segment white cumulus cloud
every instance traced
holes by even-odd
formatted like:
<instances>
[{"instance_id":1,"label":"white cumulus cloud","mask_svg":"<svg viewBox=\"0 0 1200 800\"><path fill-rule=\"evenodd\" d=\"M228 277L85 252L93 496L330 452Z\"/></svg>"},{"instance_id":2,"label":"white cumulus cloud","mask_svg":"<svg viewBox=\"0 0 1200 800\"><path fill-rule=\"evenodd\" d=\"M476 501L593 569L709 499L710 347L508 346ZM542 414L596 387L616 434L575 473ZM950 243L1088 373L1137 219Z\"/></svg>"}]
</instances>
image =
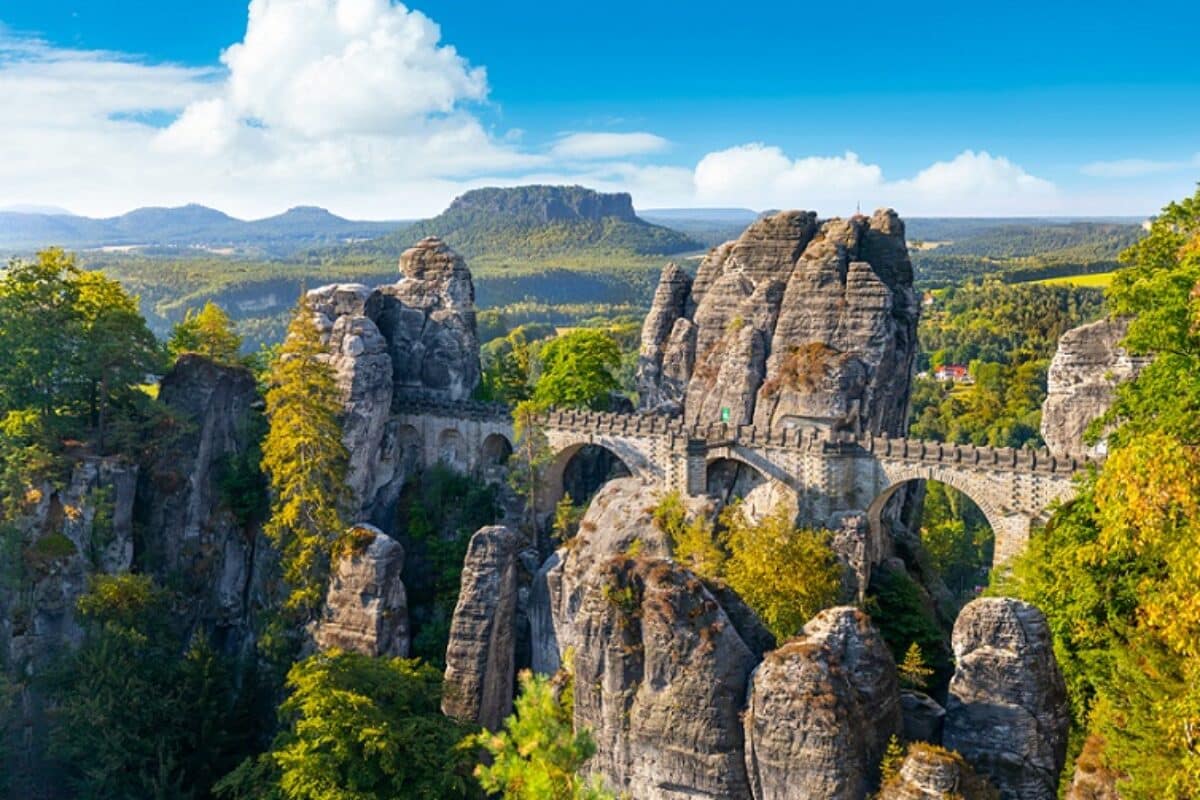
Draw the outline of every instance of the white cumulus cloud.
<instances>
[{"instance_id":1,"label":"white cumulus cloud","mask_svg":"<svg viewBox=\"0 0 1200 800\"><path fill-rule=\"evenodd\" d=\"M789 157L781 148L762 144L748 144L710 153L699 160L694 171L695 201L705 205L729 204L752 207L807 208L826 214L846 214L861 206L865 212L879 206L892 206L909 215L973 215L1057 213L1060 199L1053 183L1033 175L1006 158L968 150L947 161L937 161L908 178L889 178L880 165L866 162L852 151L839 156Z\"/></svg>"},{"instance_id":2,"label":"white cumulus cloud","mask_svg":"<svg viewBox=\"0 0 1200 800\"><path fill-rule=\"evenodd\" d=\"M841 156L813 156L791 159L778 147L755 143L730 148L705 155L695 167L694 180L697 200L707 205L720 204L740 205L761 208L770 206L791 208L799 204L815 209L817 200L840 203L853 202L854 197L883 184L883 171L878 165L864 163L855 152L847 152Z\"/></svg>"}]
</instances>

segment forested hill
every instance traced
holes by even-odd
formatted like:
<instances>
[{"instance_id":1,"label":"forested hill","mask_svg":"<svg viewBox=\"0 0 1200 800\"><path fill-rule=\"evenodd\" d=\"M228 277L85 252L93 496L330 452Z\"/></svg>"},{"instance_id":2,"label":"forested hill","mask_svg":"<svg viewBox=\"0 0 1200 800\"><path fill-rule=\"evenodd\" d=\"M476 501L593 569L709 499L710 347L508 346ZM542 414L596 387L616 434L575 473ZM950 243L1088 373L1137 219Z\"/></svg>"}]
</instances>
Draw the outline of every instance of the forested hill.
<instances>
[{"instance_id":1,"label":"forested hill","mask_svg":"<svg viewBox=\"0 0 1200 800\"><path fill-rule=\"evenodd\" d=\"M511 261L527 264L533 262L555 262L555 266L585 265L599 259L627 256L633 261L703 249L703 244L678 231L643 221L634 211L630 194L603 194L584 187L534 185L509 188L486 188L470 191L455 199L445 211L433 218L414 223L384 237L339 248L312 252L316 258L394 258L425 236L439 236L473 263L482 260L498 264Z\"/></svg>"},{"instance_id":2,"label":"forested hill","mask_svg":"<svg viewBox=\"0 0 1200 800\"><path fill-rule=\"evenodd\" d=\"M300 206L268 218L246 221L198 204L184 206L139 208L119 216L100 218L34 211L0 211L0 253L30 251L50 246L73 248L156 248L237 251L252 255L289 255L299 248L372 238L394 230L399 223L347 220L318 207Z\"/></svg>"}]
</instances>

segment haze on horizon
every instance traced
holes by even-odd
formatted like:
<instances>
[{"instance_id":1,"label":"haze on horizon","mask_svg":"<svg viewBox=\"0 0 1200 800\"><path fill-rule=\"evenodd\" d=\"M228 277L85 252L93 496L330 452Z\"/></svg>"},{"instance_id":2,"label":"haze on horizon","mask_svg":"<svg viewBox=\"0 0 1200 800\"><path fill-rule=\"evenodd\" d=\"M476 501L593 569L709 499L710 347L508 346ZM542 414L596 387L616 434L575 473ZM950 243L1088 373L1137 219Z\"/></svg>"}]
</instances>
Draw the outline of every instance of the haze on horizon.
<instances>
[{"instance_id":1,"label":"haze on horizon","mask_svg":"<svg viewBox=\"0 0 1200 800\"><path fill-rule=\"evenodd\" d=\"M638 207L808 207L831 215L891 205L907 216L1092 216L1152 214L1168 199L1191 193L1200 171L1200 68L1189 41L1200 20L1200 9L1190 4L1139 15L1116 3L1092 3L1086 13L1016 2L997 20L995 9L917 4L751 12L715 3L639 4L620 0L589 9L431 0L410 7L386 0L223 0L201 4L52 0L0 8L0 92L9 113L0 129L0 206L52 206L91 216L112 216L140 206L200 203L252 220L299 205L318 205L352 219L398 219L432 216L469 187L534 183L581 184L603 191L629 191Z\"/></svg>"}]
</instances>

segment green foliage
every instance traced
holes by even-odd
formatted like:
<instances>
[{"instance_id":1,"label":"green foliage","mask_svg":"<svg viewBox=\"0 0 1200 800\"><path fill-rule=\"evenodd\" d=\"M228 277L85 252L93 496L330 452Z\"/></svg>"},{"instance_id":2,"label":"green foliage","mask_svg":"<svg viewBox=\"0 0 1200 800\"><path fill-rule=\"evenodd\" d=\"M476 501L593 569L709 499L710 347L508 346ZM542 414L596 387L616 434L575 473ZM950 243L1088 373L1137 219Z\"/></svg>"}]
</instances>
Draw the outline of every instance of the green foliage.
<instances>
[{"instance_id":1,"label":"green foliage","mask_svg":"<svg viewBox=\"0 0 1200 800\"><path fill-rule=\"evenodd\" d=\"M270 370L266 407L269 430L263 444L262 468L269 476L273 499L270 517L263 529L280 552L284 574L291 591L285 606L311 618L323 600L333 554L348 527L343 513L349 498L345 480L349 456L342 441L339 420L341 401L331 368L321 358L325 353L312 313L303 297L293 316L288 336Z\"/></svg>"},{"instance_id":2,"label":"green foliage","mask_svg":"<svg viewBox=\"0 0 1200 800\"><path fill-rule=\"evenodd\" d=\"M756 524L748 520L739 503L726 507L721 516L722 532L721 539L728 556L720 576L756 613L780 642L796 635L815 613L836 603L841 585L842 569L831 548L827 531L798 529L793 523L790 512L782 505Z\"/></svg>"},{"instance_id":3,"label":"green foliage","mask_svg":"<svg viewBox=\"0 0 1200 800\"><path fill-rule=\"evenodd\" d=\"M677 490L664 495L654 507L652 516L655 525L668 536L674 557L698 575L711 578L722 575L727 556L718 541L714 527L708 518L703 515L689 515L681 494Z\"/></svg>"},{"instance_id":4,"label":"green foliage","mask_svg":"<svg viewBox=\"0 0 1200 800\"><path fill-rule=\"evenodd\" d=\"M223 309L213 301L207 301L199 312L189 309L182 320L175 326L167 343L168 352L174 360L186 353L195 353L221 364L232 365L241 363L240 354L242 339L237 333L233 322Z\"/></svg>"},{"instance_id":5,"label":"green foliage","mask_svg":"<svg viewBox=\"0 0 1200 800\"><path fill-rule=\"evenodd\" d=\"M873 572L866 604L866 608L897 663L903 663L910 647L915 644L939 679L948 677L951 667L945 634L936 621L930 604L923 596L921 587L904 571L883 568Z\"/></svg>"},{"instance_id":6,"label":"green foliage","mask_svg":"<svg viewBox=\"0 0 1200 800\"><path fill-rule=\"evenodd\" d=\"M540 350L541 372L533 391L533 399L541 405L571 408L586 408L601 410L608 408L612 393L621 387L616 374L621 365L622 355L616 340L607 331L579 328L551 340Z\"/></svg>"},{"instance_id":7,"label":"green foliage","mask_svg":"<svg viewBox=\"0 0 1200 800\"><path fill-rule=\"evenodd\" d=\"M1030 600L1046 613L1070 694L1077 735L1085 729L1104 743L1101 759L1106 767L1122 775L1121 796L1133 800L1160 798L1179 800L1200 795L1200 752L1195 731L1200 729L1200 571L1196 570L1195 549L1200 537L1200 333L1200 191L1194 197L1169 205L1154 223L1148 236L1121 256L1127 266L1115 276L1107 297L1114 313L1133 316L1125 346L1135 353L1154 353L1155 361L1118 391L1118 400L1106 422L1120 425L1110 439L1110 453L1099 473L1083 482L1076 499L1058 511L999 588Z\"/></svg>"},{"instance_id":8,"label":"green foliage","mask_svg":"<svg viewBox=\"0 0 1200 800\"><path fill-rule=\"evenodd\" d=\"M1060 336L1069 329L1100 316L1103 301L1099 291L1030 284L1009 285L993 280L938 292L933 307L924 310L918 334L922 343L921 368L931 369L944 364L969 364L973 383L968 385L944 383L922 376L914 382L910 433L915 437L980 445L1017 447L1040 445L1040 410L1045 397L1048 366Z\"/></svg>"},{"instance_id":9,"label":"green foliage","mask_svg":"<svg viewBox=\"0 0 1200 800\"><path fill-rule=\"evenodd\" d=\"M675 558L702 578L726 584L742 598L780 642L792 637L819 611L834 604L841 590L842 569L830 547L828 531L797 529L786 506L782 504L760 521L752 522L738 501L722 510L716 527L704 514L690 515L680 493L672 492L664 495L651 511L654 524L667 535Z\"/></svg>"},{"instance_id":10,"label":"green foliage","mask_svg":"<svg viewBox=\"0 0 1200 800\"><path fill-rule=\"evenodd\" d=\"M118 283L96 272L79 271L73 258L59 249L44 250L34 262L12 261L0 278L0 415L23 411L36 415L36 426L47 435L94 439L98 451L106 452L106 436L114 410L129 406L137 385L162 366L159 348L138 310L138 298L129 295Z\"/></svg>"},{"instance_id":11,"label":"green foliage","mask_svg":"<svg viewBox=\"0 0 1200 800\"><path fill-rule=\"evenodd\" d=\"M412 648L413 655L435 665L443 665L453 612L458 598L463 563L472 534L481 527L495 523L498 516L496 487L478 481L439 463L428 469L406 486L401 498L401 528L404 532L405 566L403 575L413 635Z\"/></svg>"},{"instance_id":12,"label":"green foliage","mask_svg":"<svg viewBox=\"0 0 1200 800\"><path fill-rule=\"evenodd\" d=\"M553 680L524 671L519 677L521 690L515 704L515 713L505 720L504 729L496 733L484 732L467 740L467 745L481 747L488 753L490 763L477 766L476 774L482 787L489 793L498 793L506 800L615 800L615 796L605 790L598 779L587 780L579 773L595 751L594 741L586 730L576 730L573 721L573 691L571 679L562 675Z\"/></svg>"},{"instance_id":13,"label":"green foliage","mask_svg":"<svg viewBox=\"0 0 1200 800\"><path fill-rule=\"evenodd\" d=\"M561 542L570 539L577 533L579 525L586 510L585 506L575 504L573 499L569 494L565 494L556 505L552 526L552 533Z\"/></svg>"},{"instance_id":14,"label":"green foliage","mask_svg":"<svg viewBox=\"0 0 1200 800\"><path fill-rule=\"evenodd\" d=\"M170 632L168 597L145 576L123 575L96 577L90 591L79 599L78 609L87 629L83 643L60 664L49 678L47 688L56 705L50 748L76 797L99 800L117 797L205 798L214 781L235 762L239 742L231 735L232 675L227 663L217 657L202 635L186 646Z\"/></svg>"},{"instance_id":15,"label":"green foliage","mask_svg":"<svg viewBox=\"0 0 1200 800\"><path fill-rule=\"evenodd\" d=\"M964 494L940 482L930 481L925 484L925 493L920 536L922 544L932 564L946 585L959 601L966 601L975 595L976 587L986 585L986 575L991 566L994 547L994 534L982 511Z\"/></svg>"},{"instance_id":16,"label":"green foliage","mask_svg":"<svg viewBox=\"0 0 1200 800\"><path fill-rule=\"evenodd\" d=\"M964 364L976 361L1013 365L1032 360L1047 359L1053 355L1059 337L1068 330L1101 315L1103 308L1103 297L1099 291L1037 284L1004 284L994 279L937 292L933 306L924 310L920 324L920 340L927 353L942 353L941 362Z\"/></svg>"},{"instance_id":17,"label":"green foliage","mask_svg":"<svg viewBox=\"0 0 1200 800\"><path fill-rule=\"evenodd\" d=\"M263 456L262 446L267 430L266 417L259 411L253 408L245 418L238 423L243 429L244 439L249 445L241 452L224 456L216 466L216 483L223 503L234 515L244 528L264 519L268 511L268 482L262 466Z\"/></svg>"},{"instance_id":18,"label":"green foliage","mask_svg":"<svg viewBox=\"0 0 1200 800\"><path fill-rule=\"evenodd\" d=\"M290 694L279 709L285 725L269 752L244 764L221 782L217 794L227 798L279 798L287 800L389 800L406 797L415 800L445 800L478 796L470 778L471 754L457 745L467 730L440 713L441 673L417 660L378 658L333 650L301 660L291 668L287 681Z\"/></svg>"},{"instance_id":19,"label":"green foliage","mask_svg":"<svg viewBox=\"0 0 1200 800\"><path fill-rule=\"evenodd\" d=\"M483 371L478 392L481 399L514 405L530 398L532 392L533 374L537 349L535 343L540 339L553 334L553 330L543 331L534 326L518 326L501 339L491 342L483 348Z\"/></svg>"},{"instance_id":20,"label":"green foliage","mask_svg":"<svg viewBox=\"0 0 1200 800\"><path fill-rule=\"evenodd\" d=\"M298 662L288 676L290 695L280 709L290 726L271 753L280 770L280 787L288 800L327 800L408 797L426 800L472 796L469 779L470 757L455 748L465 731L440 713L441 675L421 662L402 659L376 659L356 654L333 651Z\"/></svg>"}]
</instances>

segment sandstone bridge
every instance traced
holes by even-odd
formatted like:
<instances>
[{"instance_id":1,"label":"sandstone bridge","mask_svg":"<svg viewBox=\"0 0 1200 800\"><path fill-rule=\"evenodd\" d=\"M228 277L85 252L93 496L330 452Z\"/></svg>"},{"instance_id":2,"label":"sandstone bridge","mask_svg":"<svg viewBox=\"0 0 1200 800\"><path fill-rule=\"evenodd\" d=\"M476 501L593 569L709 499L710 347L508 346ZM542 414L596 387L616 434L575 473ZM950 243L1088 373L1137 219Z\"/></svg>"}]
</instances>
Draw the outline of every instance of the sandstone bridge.
<instances>
[{"instance_id":1,"label":"sandstone bridge","mask_svg":"<svg viewBox=\"0 0 1200 800\"><path fill-rule=\"evenodd\" d=\"M808 427L773 433L750 426L687 426L679 419L656 415L609 413L570 410L545 413L542 423L552 455L537 505L547 511L564 495L563 475L572 459L588 446L602 448L615 456L634 477L694 496L707 493L715 471L728 470L731 465L750 472L778 498L789 498L806 521L835 528L848 516L865 518L867 530L862 556L867 565L876 562L875 546L884 536L882 521L887 501L910 480L936 480L960 490L979 506L995 533L995 563L1005 562L1022 550L1035 523L1044 522L1053 501L1070 499L1075 490L1073 476L1087 464L1086 459L1051 455L1047 450L977 447L881 436L855 436ZM513 447L513 430L507 407L491 404L418 400L407 402L394 417L402 445L411 448L409 458L426 465L440 461L488 479L498 478Z\"/></svg>"}]
</instances>

